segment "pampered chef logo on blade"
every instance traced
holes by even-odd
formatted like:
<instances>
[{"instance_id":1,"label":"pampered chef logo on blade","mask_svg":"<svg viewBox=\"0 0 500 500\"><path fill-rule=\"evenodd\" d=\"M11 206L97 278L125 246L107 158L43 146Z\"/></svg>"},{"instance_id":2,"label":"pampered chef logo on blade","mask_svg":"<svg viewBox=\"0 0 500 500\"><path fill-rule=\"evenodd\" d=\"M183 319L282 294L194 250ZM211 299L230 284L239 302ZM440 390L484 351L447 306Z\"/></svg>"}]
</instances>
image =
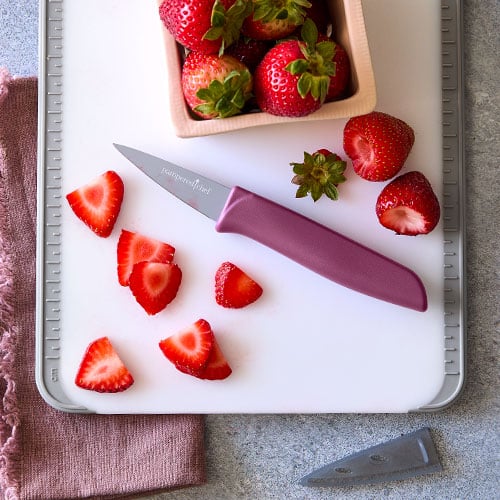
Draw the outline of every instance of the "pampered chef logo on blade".
<instances>
[{"instance_id":1,"label":"pampered chef logo on blade","mask_svg":"<svg viewBox=\"0 0 500 500\"><path fill-rule=\"evenodd\" d=\"M191 187L193 191L197 191L207 195L211 194L212 188L206 186L201 183L199 179L191 180L181 175L177 172L164 167L161 169L161 174L167 176L171 178L175 181L185 184Z\"/></svg>"}]
</instances>

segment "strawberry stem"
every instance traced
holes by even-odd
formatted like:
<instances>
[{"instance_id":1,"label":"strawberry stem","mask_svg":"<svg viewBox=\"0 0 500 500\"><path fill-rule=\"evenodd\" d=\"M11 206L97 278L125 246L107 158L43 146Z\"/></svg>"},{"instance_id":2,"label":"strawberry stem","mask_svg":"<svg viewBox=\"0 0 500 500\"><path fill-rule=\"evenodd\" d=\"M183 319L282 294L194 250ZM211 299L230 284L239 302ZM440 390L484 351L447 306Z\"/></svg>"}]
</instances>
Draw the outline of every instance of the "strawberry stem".
<instances>
[{"instance_id":1,"label":"strawberry stem","mask_svg":"<svg viewBox=\"0 0 500 500\"><path fill-rule=\"evenodd\" d=\"M202 88L197 91L196 96L204 102L193 109L205 115L214 115L218 118L226 118L241 113L246 103L251 98L251 92L247 91L251 77L249 70L233 70L226 76L222 82L216 79L212 80L207 88Z\"/></svg>"},{"instance_id":2,"label":"strawberry stem","mask_svg":"<svg viewBox=\"0 0 500 500\"><path fill-rule=\"evenodd\" d=\"M215 0L211 16L211 28L203 35L203 39L210 40L217 40L221 37L221 45L219 51L219 55L223 54L225 49L239 38L242 25L244 20L252 11L252 3L248 0L237 0L227 11L220 0Z\"/></svg>"},{"instance_id":3,"label":"strawberry stem","mask_svg":"<svg viewBox=\"0 0 500 500\"><path fill-rule=\"evenodd\" d=\"M293 75L300 75L297 84L297 90L303 99L309 94L316 100L320 100L321 104L325 101L330 82L330 77L334 75L336 70L333 60L335 53L335 43L329 40L325 40L318 42L318 31L314 22L309 18L304 21L301 31L301 35L303 42L299 46L304 58L294 60L284 68Z\"/></svg>"},{"instance_id":4,"label":"strawberry stem","mask_svg":"<svg viewBox=\"0 0 500 500\"><path fill-rule=\"evenodd\" d=\"M306 197L309 193L315 202L324 194L332 200L338 200L338 194L337 185L346 181L344 174L346 163L337 154L324 150L320 150L311 155L304 151L304 159L303 163L290 163L293 167L293 171L296 175L292 179L292 183L299 186L296 192L296 198Z\"/></svg>"}]
</instances>

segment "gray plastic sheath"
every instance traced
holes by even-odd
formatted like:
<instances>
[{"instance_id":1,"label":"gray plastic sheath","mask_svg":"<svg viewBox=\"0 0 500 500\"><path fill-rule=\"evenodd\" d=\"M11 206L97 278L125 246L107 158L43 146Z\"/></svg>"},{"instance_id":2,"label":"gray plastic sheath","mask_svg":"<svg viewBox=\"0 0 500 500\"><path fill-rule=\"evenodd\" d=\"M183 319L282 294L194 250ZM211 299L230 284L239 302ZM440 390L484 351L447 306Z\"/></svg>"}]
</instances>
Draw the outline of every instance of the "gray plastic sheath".
<instances>
[{"instance_id":1,"label":"gray plastic sheath","mask_svg":"<svg viewBox=\"0 0 500 500\"><path fill-rule=\"evenodd\" d=\"M237 233L251 238L299 263L324 277L351 289L388 302L419 311L425 311L427 307L427 298L425 288L421 280L414 272L398 263L334 231L299 214L237 186L232 189L225 205L216 223L216 230L225 233Z\"/></svg>"}]
</instances>

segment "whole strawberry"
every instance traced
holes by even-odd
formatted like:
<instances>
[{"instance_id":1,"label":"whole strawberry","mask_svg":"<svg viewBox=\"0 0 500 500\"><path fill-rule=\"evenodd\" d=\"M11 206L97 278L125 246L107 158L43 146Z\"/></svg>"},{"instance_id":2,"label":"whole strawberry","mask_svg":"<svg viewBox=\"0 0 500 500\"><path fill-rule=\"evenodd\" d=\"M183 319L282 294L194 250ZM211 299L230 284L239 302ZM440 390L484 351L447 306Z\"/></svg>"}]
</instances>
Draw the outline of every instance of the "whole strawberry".
<instances>
[{"instance_id":1,"label":"whole strawberry","mask_svg":"<svg viewBox=\"0 0 500 500\"><path fill-rule=\"evenodd\" d=\"M299 186L296 193L297 198L306 197L309 193L315 202L324 194L329 198L333 200L338 200L338 194L337 185L347 180L343 174L346 167L346 162L342 160L339 156L326 149L321 149L312 154L304 152L304 161L301 163L291 163L295 175L291 182Z\"/></svg>"},{"instance_id":2,"label":"whole strawberry","mask_svg":"<svg viewBox=\"0 0 500 500\"><path fill-rule=\"evenodd\" d=\"M242 27L242 33L247 37L258 40L276 40L284 38L292 34L298 26L302 25L306 16L307 9L311 7L311 3L307 0L249 0L253 7L253 12L244 21Z\"/></svg>"},{"instance_id":3,"label":"whole strawberry","mask_svg":"<svg viewBox=\"0 0 500 500\"><path fill-rule=\"evenodd\" d=\"M329 102L341 99L345 96L350 80L350 74L351 74L349 57L345 49L337 43L335 43L335 50L333 60L335 66L335 70L334 74L330 76L330 80L327 94L325 102Z\"/></svg>"},{"instance_id":4,"label":"whole strawberry","mask_svg":"<svg viewBox=\"0 0 500 500\"><path fill-rule=\"evenodd\" d=\"M307 9L306 13L306 17L310 18L316 25L320 33L326 34L331 21L327 3L327 0L310 0L311 6Z\"/></svg>"},{"instance_id":5,"label":"whole strawberry","mask_svg":"<svg viewBox=\"0 0 500 500\"><path fill-rule=\"evenodd\" d=\"M253 72L270 48L270 42L265 40L259 40L249 39L245 37L242 37L225 50L225 54L230 55L234 57L247 66L250 71Z\"/></svg>"},{"instance_id":6,"label":"whole strawberry","mask_svg":"<svg viewBox=\"0 0 500 500\"><path fill-rule=\"evenodd\" d=\"M251 11L251 4L246 0L164 0L159 9L160 18L167 29L179 43L188 49L205 53L223 53L225 48L239 38L242 23Z\"/></svg>"},{"instance_id":7,"label":"whole strawberry","mask_svg":"<svg viewBox=\"0 0 500 500\"><path fill-rule=\"evenodd\" d=\"M221 56L213 54L205 54L198 52L189 52L183 66L181 80L182 90L186 101L194 113L203 119L224 118L241 113L246 103L252 95L252 77L247 67L242 63L233 57L225 54Z\"/></svg>"},{"instance_id":8,"label":"whole strawberry","mask_svg":"<svg viewBox=\"0 0 500 500\"><path fill-rule=\"evenodd\" d=\"M376 215L383 226L394 231L398 234L414 236L420 234L427 234L435 228L440 218L440 205L430 183L422 173L417 171L412 171L398 177L385 186L378 198L376 204Z\"/></svg>"},{"instance_id":9,"label":"whole strawberry","mask_svg":"<svg viewBox=\"0 0 500 500\"><path fill-rule=\"evenodd\" d=\"M375 111L368 114L349 119L344 128L343 137L343 146L346 154L352 160L354 171L361 177L370 181L385 181L395 176L402 168L414 143L415 138L413 129L405 122L395 117L385 113Z\"/></svg>"},{"instance_id":10,"label":"whole strawberry","mask_svg":"<svg viewBox=\"0 0 500 500\"><path fill-rule=\"evenodd\" d=\"M278 44L269 51L258 66L254 74L254 92L257 103L261 110L277 116L298 117L307 115L319 109L325 100L327 95L331 76L335 71L333 60L336 45L330 41L318 41L318 32L315 25L311 20L307 19L304 23L301 34L304 41L290 40Z\"/></svg>"}]
</instances>

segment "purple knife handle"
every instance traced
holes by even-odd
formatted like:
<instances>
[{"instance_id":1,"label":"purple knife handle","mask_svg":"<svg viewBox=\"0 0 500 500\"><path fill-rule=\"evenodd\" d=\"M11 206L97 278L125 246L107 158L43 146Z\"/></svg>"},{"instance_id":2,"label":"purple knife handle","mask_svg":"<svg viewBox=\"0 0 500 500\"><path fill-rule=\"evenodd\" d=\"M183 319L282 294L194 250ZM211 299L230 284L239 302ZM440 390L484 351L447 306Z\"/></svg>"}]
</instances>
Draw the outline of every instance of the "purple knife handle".
<instances>
[{"instance_id":1,"label":"purple knife handle","mask_svg":"<svg viewBox=\"0 0 500 500\"><path fill-rule=\"evenodd\" d=\"M235 233L246 236L284 255L317 273L348 288L385 301L419 311L425 311L427 307L427 298L425 288L421 280L414 272L398 263L320 224L269 200L236 186L231 191L215 227L218 232Z\"/></svg>"}]
</instances>

